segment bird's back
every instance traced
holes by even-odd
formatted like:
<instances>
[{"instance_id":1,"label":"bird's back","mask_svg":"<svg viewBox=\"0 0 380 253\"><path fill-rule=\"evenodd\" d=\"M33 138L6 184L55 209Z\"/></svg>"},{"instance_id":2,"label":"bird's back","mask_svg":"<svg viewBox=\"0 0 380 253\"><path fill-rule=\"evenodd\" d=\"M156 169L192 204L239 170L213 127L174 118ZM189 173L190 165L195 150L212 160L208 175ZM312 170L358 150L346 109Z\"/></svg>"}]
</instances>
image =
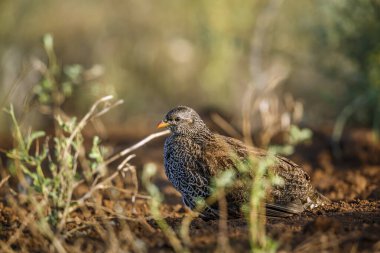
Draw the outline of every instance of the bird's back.
<instances>
[{"instance_id":1,"label":"bird's back","mask_svg":"<svg viewBox=\"0 0 380 253\"><path fill-rule=\"evenodd\" d=\"M228 137L220 135L216 135L216 142L221 143L220 148L233 155L227 156L220 156L219 164L211 165L218 169L223 168L225 163L230 163L229 168L238 162L240 164L250 160L255 162L246 163L249 167L249 173L239 176L254 177L258 163L262 162L270 156L272 165L268 167L268 173L272 173L282 178L283 184L277 185L273 185L266 199L268 212L273 211L273 214L277 214L277 211L289 213L300 213L306 209L310 209L320 205L328 204L330 201L315 190L311 183L309 175L299 166L295 163L286 158L276 155L269 155L266 151L248 146L238 140ZM236 189L236 192L232 191L230 192L232 200L247 201L248 195L241 191L249 191L249 187L241 187ZM236 159L231 161L231 156ZM240 170L235 170L240 174ZM212 150L209 151L212 155Z\"/></svg>"}]
</instances>

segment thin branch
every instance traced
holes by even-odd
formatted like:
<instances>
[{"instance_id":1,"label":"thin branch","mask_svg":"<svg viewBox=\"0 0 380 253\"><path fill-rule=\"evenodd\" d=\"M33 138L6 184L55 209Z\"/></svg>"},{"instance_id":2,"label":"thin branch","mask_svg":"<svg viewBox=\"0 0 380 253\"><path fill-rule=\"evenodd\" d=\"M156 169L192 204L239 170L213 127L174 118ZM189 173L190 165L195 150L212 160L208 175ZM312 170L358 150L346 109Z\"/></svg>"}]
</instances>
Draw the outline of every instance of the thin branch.
<instances>
[{"instance_id":1,"label":"thin branch","mask_svg":"<svg viewBox=\"0 0 380 253\"><path fill-rule=\"evenodd\" d=\"M99 117L104 114L106 113L113 108L120 105L124 103L124 101L123 100L119 100L114 103L101 110L101 111L94 115L93 116L91 119L93 119Z\"/></svg>"},{"instance_id":2,"label":"thin branch","mask_svg":"<svg viewBox=\"0 0 380 253\"><path fill-rule=\"evenodd\" d=\"M1 180L0 184L0 188L9 180L10 176L9 174L8 176L7 176Z\"/></svg>"},{"instance_id":3,"label":"thin branch","mask_svg":"<svg viewBox=\"0 0 380 253\"><path fill-rule=\"evenodd\" d=\"M122 168L123 170L123 167L122 166L120 170L119 167L117 171L116 171L111 175L99 183L91 187L90 191L86 193L83 197L75 201L77 202L79 206L83 205L84 201L92 196L96 191L100 189L104 189L108 183L112 181L116 176L118 176L121 171ZM136 156L134 155L130 155L123 161L124 163L125 164L133 158ZM128 163L127 166L129 166Z\"/></svg>"},{"instance_id":4,"label":"thin branch","mask_svg":"<svg viewBox=\"0 0 380 253\"><path fill-rule=\"evenodd\" d=\"M103 166L105 166L120 158L133 151L137 149L156 138L166 135L170 133L170 130L166 130L156 133L152 134L148 136L134 145L128 148L127 148L113 156L104 162Z\"/></svg>"},{"instance_id":5,"label":"thin branch","mask_svg":"<svg viewBox=\"0 0 380 253\"><path fill-rule=\"evenodd\" d=\"M219 252L225 252L223 253L233 252L229 243L228 230L228 225L227 223L228 217L227 202L225 196L225 189L222 187L219 191L218 197L219 207L219 228L217 240L218 242L218 248Z\"/></svg>"},{"instance_id":6,"label":"thin branch","mask_svg":"<svg viewBox=\"0 0 380 253\"><path fill-rule=\"evenodd\" d=\"M268 30L273 22L280 9L281 5L284 0L271 0L257 18L257 19L252 39L250 58L250 67L251 81L248 85L247 89L243 98L242 121L242 129L245 142L250 145L253 145L252 140L251 125L252 103L254 101L255 95L258 96L258 92L263 90L268 83L268 73L263 68L263 53L265 48L268 44L267 38Z\"/></svg>"},{"instance_id":7,"label":"thin branch","mask_svg":"<svg viewBox=\"0 0 380 253\"><path fill-rule=\"evenodd\" d=\"M217 113L213 113L212 115L211 113L211 118L213 121L215 123L226 132L229 136L234 137L239 139L242 137L240 133L225 119L219 114Z\"/></svg>"},{"instance_id":8,"label":"thin branch","mask_svg":"<svg viewBox=\"0 0 380 253\"><path fill-rule=\"evenodd\" d=\"M117 170L119 170L119 171L123 169L128 163L131 159L135 157L135 155L133 154L131 155L130 155L126 158L118 165Z\"/></svg>"},{"instance_id":9,"label":"thin branch","mask_svg":"<svg viewBox=\"0 0 380 253\"><path fill-rule=\"evenodd\" d=\"M121 193L123 193L126 198L133 198L133 194L135 194L129 190L124 189L119 187L113 186L106 186L105 189L113 189ZM137 194L136 193L135 198L146 200L150 200L151 198L151 196L142 194Z\"/></svg>"},{"instance_id":10,"label":"thin branch","mask_svg":"<svg viewBox=\"0 0 380 253\"><path fill-rule=\"evenodd\" d=\"M83 205L84 201L92 196L97 190L102 189L104 188L107 183L111 181L117 176L118 176L119 172L120 171L117 171L112 174L112 175L105 179L101 182L95 186L91 188L89 192L88 192L81 198L75 201L76 202L77 202L79 206ZM75 209L78 207L74 206L74 210Z\"/></svg>"},{"instance_id":11,"label":"thin branch","mask_svg":"<svg viewBox=\"0 0 380 253\"><path fill-rule=\"evenodd\" d=\"M104 103L113 99L113 95L109 95L102 98L95 102L88 112L82 119L77 126L73 131L68 139L67 144L63 153L63 157L62 160L65 161L65 159L68 153L75 136L82 130L89 120L97 116L99 116L103 114L112 108L117 105L120 105L122 102L122 100L119 100L113 104L108 106L102 110L98 113L95 113L98 106L102 103Z\"/></svg>"}]
</instances>

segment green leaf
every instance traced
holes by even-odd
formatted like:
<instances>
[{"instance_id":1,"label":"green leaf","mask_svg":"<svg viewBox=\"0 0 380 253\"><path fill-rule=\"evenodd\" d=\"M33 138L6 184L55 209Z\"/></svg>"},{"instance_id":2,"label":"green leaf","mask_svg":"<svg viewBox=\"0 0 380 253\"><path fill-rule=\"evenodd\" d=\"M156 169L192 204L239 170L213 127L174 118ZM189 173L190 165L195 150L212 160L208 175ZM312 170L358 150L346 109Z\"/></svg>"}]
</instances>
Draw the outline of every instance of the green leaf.
<instances>
[{"instance_id":1,"label":"green leaf","mask_svg":"<svg viewBox=\"0 0 380 253\"><path fill-rule=\"evenodd\" d=\"M68 97L72 95L73 91L72 83L70 82L66 82L62 83L62 91L66 98L67 97Z\"/></svg>"},{"instance_id":2,"label":"green leaf","mask_svg":"<svg viewBox=\"0 0 380 253\"><path fill-rule=\"evenodd\" d=\"M44 90L48 91L52 91L53 90L53 86L54 86L52 82L50 80L46 79L45 79L41 82L41 86Z\"/></svg>"},{"instance_id":3,"label":"green leaf","mask_svg":"<svg viewBox=\"0 0 380 253\"><path fill-rule=\"evenodd\" d=\"M47 104L51 102L51 98L49 94L45 92L41 92L38 97L39 102L42 104Z\"/></svg>"},{"instance_id":4,"label":"green leaf","mask_svg":"<svg viewBox=\"0 0 380 253\"><path fill-rule=\"evenodd\" d=\"M53 46L54 42L53 38L51 34L45 34L43 38L43 43L46 51L50 52L53 51Z\"/></svg>"},{"instance_id":5,"label":"green leaf","mask_svg":"<svg viewBox=\"0 0 380 253\"><path fill-rule=\"evenodd\" d=\"M64 72L69 78L69 79L75 83L77 83L79 81L80 75L81 75L83 71L83 67L82 66L78 64L74 64L74 65L65 66L64 68Z\"/></svg>"},{"instance_id":6,"label":"green leaf","mask_svg":"<svg viewBox=\"0 0 380 253\"><path fill-rule=\"evenodd\" d=\"M5 112L7 112L11 117L14 129L16 140L18 145L22 152L26 152L26 145L18 123L15 114L14 109L12 103L7 111L5 108Z\"/></svg>"},{"instance_id":7,"label":"green leaf","mask_svg":"<svg viewBox=\"0 0 380 253\"><path fill-rule=\"evenodd\" d=\"M58 124L65 132L70 133L73 131L76 126L76 117L69 118L71 119L67 121L65 121L59 116L57 116L56 119L58 123Z\"/></svg>"},{"instance_id":8,"label":"green leaf","mask_svg":"<svg viewBox=\"0 0 380 253\"><path fill-rule=\"evenodd\" d=\"M224 171L218 175L215 179L215 186L218 188L224 188L232 185L234 179L236 174L234 170L230 169L225 171Z\"/></svg>"},{"instance_id":9,"label":"green leaf","mask_svg":"<svg viewBox=\"0 0 380 253\"><path fill-rule=\"evenodd\" d=\"M45 136L45 132L43 131L37 131L30 134L30 135L27 140L27 150L29 150L33 142L33 141L37 139Z\"/></svg>"},{"instance_id":10,"label":"green leaf","mask_svg":"<svg viewBox=\"0 0 380 253\"><path fill-rule=\"evenodd\" d=\"M45 179L45 175L44 174L41 166L39 164L36 169L37 173L38 176L41 181L41 182Z\"/></svg>"},{"instance_id":11,"label":"green leaf","mask_svg":"<svg viewBox=\"0 0 380 253\"><path fill-rule=\"evenodd\" d=\"M311 130L307 128L301 129L294 125L292 125L289 132L289 140L290 144L295 145L299 143L301 143L311 139L312 135L312 131Z\"/></svg>"}]
</instances>

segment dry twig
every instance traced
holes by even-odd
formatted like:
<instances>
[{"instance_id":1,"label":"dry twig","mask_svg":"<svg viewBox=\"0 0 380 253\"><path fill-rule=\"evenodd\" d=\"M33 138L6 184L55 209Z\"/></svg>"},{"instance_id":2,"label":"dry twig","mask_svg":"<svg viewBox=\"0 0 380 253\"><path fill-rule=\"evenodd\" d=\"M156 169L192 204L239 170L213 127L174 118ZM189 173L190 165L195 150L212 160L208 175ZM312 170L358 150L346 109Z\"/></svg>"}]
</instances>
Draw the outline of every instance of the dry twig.
<instances>
[{"instance_id":1,"label":"dry twig","mask_svg":"<svg viewBox=\"0 0 380 253\"><path fill-rule=\"evenodd\" d=\"M170 130L166 130L156 133L152 134L148 136L134 145L128 148L127 148L113 156L106 160L103 166L105 166L120 158L133 151L137 149L156 138L166 135L170 133Z\"/></svg>"},{"instance_id":2,"label":"dry twig","mask_svg":"<svg viewBox=\"0 0 380 253\"><path fill-rule=\"evenodd\" d=\"M9 180L10 176L9 174L8 176L7 176L1 180L0 184L0 188Z\"/></svg>"}]
</instances>

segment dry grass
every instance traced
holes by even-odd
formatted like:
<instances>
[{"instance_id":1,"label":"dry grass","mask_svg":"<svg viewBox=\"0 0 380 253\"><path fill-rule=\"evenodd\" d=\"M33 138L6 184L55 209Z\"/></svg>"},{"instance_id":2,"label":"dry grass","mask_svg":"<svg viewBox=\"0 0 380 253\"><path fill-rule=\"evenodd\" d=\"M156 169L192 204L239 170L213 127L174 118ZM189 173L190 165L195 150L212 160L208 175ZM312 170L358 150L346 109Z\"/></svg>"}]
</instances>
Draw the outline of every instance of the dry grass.
<instances>
[{"instance_id":1,"label":"dry grass","mask_svg":"<svg viewBox=\"0 0 380 253\"><path fill-rule=\"evenodd\" d=\"M56 141L52 151L49 150L47 141L43 150L39 150L39 140L44 134L38 135L38 138L32 138L34 131L25 137L18 125L12 108L8 111L14 120L15 128L16 147L8 153L14 164L13 168L14 172L13 178L17 180L22 188L22 192L12 191L13 195L8 195L8 201L13 209L16 210L21 223L14 235L0 245L5 252L14 252L11 245L18 244L21 249L27 250L27 246L22 244L21 236L25 230L30 231L35 240L49 242L50 246L44 250L49 251L53 250L60 253L69 252L80 252L80 246L76 249L71 245L67 244L66 239L72 237L80 230L87 228L95 229L97 233L111 247L108 252L114 252L118 247L114 229L106 220L113 217L139 222L138 218L125 216L106 207L100 199L104 191L111 188L122 193L131 194L115 184L115 179L129 177L132 182L132 191L131 200L133 207L137 197L148 200L151 198L138 193L138 182L135 168L130 164L130 160L136 155L130 153L154 139L166 135L168 131L152 134L134 145L108 158L101 158L89 177L77 178L81 173L78 168L83 161L90 165L89 153L86 149L82 140L81 132L90 121L104 114L114 107L123 102L119 100L111 103L113 96L107 96L96 101L89 111L78 124L72 126L68 135L61 135L60 138L50 137ZM87 223L83 221L84 225L72 229L68 228L73 221L73 214L91 207L95 213L102 213L100 221ZM124 222L122 232L130 239L134 237L133 232L128 228L128 224ZM109 173L110 169L108 165L121 159L114 173ZM84 186L88 187L87 191L80 196L76 192L78 188ZM142 252L138 245L131 244L131 248L136 252ZM0 182L1 186L7 185L10 174ZM51 186L51 181L59 184L58 188ZM31 154L29 148L36 148L35 154ZM30 183L28 177L35 179ZM56 206L58 202L65 205ZM48 164L43 163L46 159ZM51 177L47 176L48 171ZM12 189L8 184L8 189Z\"/></svg>"}]
</instances>

